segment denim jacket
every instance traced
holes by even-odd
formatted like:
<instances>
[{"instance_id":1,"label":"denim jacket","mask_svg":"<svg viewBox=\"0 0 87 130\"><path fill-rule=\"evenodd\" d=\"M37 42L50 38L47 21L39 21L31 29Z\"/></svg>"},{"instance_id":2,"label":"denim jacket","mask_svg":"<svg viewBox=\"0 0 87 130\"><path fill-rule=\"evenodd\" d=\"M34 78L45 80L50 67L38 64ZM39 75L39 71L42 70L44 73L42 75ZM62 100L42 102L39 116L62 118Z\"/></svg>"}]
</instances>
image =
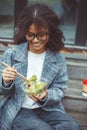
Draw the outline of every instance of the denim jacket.
<instances>
[{"instance_id":1,"label":"denim jacket","mask_svg":"<svg viewBox=\"0 0 87 130\"><path fill-rule=\"evenodd\" d=\"M47 84L48 94L47 98L46 99L43 103L39 102L38 103L41 108L47 111L59 111L64 112L64 109L62 104L61 101L64 96L65 89L67 88L67 79L68 81L67 73L67 69L65 59L62 53L58 52L54 53L49 50L47 50L41 76L41 78L40 80L45 82ZM13 121L18 112L21 108L24 98L24 94L25 94L22 86L24 81L18 76L16 78L8 88L5 88L2 84L2 75L0 71L0 95L2 95L2 97L0 101L0 130L11 130L12 121ZM1 63L3 61L9 65L12 66L14 65L18 72L25 76L26 78L27 68L27 60L28 48L28 44L27 42L13 47L12 48L7 50L2 56L1 58L0 65L0 70L3 70L4 68L4 67Z\"/></svg>"}]
</instances>

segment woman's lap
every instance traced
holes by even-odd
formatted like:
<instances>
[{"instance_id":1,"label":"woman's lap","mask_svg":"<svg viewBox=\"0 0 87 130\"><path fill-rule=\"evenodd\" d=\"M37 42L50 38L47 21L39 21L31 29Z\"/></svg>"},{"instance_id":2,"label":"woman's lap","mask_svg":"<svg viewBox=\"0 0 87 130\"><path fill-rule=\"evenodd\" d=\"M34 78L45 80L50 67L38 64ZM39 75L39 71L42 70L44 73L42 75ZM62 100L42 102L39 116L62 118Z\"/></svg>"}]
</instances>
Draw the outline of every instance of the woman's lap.
<instances>
[{"instance_id":1,"label":"woman's lap","mask_svg":"<svg viewBox=\"0 0 87 130\"><path fill-rule=\"evenodd\" d=\"M53 128L42 120L31 110L26 109L22 109L14 120L13 122L12 129L13 130L53 130Z\"/></svg>"},{"instance_id":2,"label":"woman's lap","mask_svg":"<svg viewBox=\"0 0 87 130\"><path fill-rule=\"evenodd\" d=\"M44 111L40 109L34 111L39 115L39 117L50 125L54 128L56 128L53 130L82 130L77 121L67 114L60 111L51 111L53 112Z\"/></svg>"},{"instance_id":3,"label":"woman's lap","mask_svg":"<svg viewBox=\"0 0 87 130\"><path fill-rule=\"evenodd\" d=\"M12 130L82 130L79 127L78 123L72 118L66 114L59 111L48 112L41 109L30 110L26 109L22 109L19 113L18 115L13 122L13 126Z\"/></svg>"}]
</instances>

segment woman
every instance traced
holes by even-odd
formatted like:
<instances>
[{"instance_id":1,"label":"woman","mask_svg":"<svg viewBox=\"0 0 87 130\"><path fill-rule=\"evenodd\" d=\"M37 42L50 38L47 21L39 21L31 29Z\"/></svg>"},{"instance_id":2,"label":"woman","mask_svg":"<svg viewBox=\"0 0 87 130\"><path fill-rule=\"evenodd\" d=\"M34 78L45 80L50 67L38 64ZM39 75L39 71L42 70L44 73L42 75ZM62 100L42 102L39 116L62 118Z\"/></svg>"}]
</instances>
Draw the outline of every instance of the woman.
<instances>
[{"instance_id":1,"label":"woman","mask_svg":"<svg viewBox=\"0 0 87 130\"><path fill-rule=\"evenodd\" d=\"M80 128L77 122L68 115L67 115L61 102L61 101L64 96L65 89L67 88L67 80L68 80L65 60L63 54L60 53L60 50L64 47L62 39L63 39L63 35L60 29L59 30L59 25L60 21L57 15L46 5L37 3L30 6L27 6L24 10L21 16L20 15L19 23L15 31L15 38L14 36L16 46L8 50L2 55L1 62L3 61L12 67L5 67L1 65L2 72L0 80L0 91L1 95L5 95L4 96L0 103L1 116L0 120L1 124L1 126L0 130L56 130L80 130ZM46 83L46 87L40 95L32 95L28 96L24 91L23 86L24 88L24 81L18 75L17 77L17 72L21 73L21 74L27 78L30 78L33 74L37 75L38 81L43 81Z\"/></svg>"}]
</instances>

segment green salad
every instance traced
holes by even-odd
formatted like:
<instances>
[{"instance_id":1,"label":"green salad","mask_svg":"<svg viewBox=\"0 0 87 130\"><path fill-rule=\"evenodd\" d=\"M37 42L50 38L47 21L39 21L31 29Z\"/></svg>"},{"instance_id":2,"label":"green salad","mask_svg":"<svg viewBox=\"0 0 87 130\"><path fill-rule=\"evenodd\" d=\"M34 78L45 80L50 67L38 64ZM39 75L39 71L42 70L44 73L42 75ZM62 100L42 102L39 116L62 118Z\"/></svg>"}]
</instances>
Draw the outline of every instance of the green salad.
<instances>
[{"instance_id":1,"label":"green salad","mask_svg":"<svg viewBox=\"0 0 87 130\"><path fill-rule=\"evenodd\" d=\"M36 75L32 75L34 76L30 77L30 79L26 81L25 80L26 85L25 92L29 95L37 94L41 93L44 89L46 85L45 82L41 81L43 82L38 82L37 80L37 76Z\"/></svg>"}]
</instances>

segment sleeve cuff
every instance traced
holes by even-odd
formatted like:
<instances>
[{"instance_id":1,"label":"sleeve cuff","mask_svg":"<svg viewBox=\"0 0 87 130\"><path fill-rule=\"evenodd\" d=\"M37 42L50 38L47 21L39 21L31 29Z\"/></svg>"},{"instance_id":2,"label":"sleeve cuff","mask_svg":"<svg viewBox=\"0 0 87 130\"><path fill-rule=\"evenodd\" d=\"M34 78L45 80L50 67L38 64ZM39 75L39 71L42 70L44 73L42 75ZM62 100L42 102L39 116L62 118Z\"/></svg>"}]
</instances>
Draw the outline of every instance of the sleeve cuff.
<instances>
[{"instance_id":1,"label":"sleeve cuff","mask_svg":"<svg viewBox=\"0 0 87 130\"><path fill-rule=\"evenodd\" d=\"M6 88L10 88L13 81L11 81L8 83L4 82L2 78L2 86Z\"/></svg>"}]
</instances>

